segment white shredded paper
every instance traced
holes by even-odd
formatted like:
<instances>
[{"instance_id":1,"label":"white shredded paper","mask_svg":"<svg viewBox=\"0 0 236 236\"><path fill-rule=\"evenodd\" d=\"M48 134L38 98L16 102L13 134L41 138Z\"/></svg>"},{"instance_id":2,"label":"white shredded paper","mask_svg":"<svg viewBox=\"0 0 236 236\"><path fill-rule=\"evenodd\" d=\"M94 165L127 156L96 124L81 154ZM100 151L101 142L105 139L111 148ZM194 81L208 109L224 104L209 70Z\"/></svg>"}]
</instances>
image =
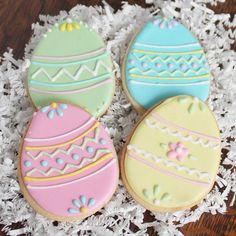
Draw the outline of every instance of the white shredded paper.
<instances>
[{"instance_id":1,"label":"white shredded paper","mask_svg":"<svg viewBox=\"0 0 236 236\"><path fill-rule=\"evenodd\" d=\"M224 213L228 210L226 202L230 192L236 193L236 139L236 131L235 127L236 121L236 53L230 48L236 37L233 27L236 27L236 17L230 22L230 14L216 14L206 6L207 2L214 4L223 1L211 0L169 0L165 1L157 0L151 8L144 9L136 5L123 4L122 10L115 12L105 1L103 7L87 7L79 4L69 12L61 11L58 16L39 16L41 24L35 22L32 26L34 33L29 43L25 48L25 58L21 60L15 60L11 49L1 57L0 74L0 198L0 223L5 225L4 230L9 235L18 235L29 232L33 235L88 235L147 235L147 227L152 227L160 235L182 235L181 226L199 219L204 212L208 212L212 214ZM205 199L195 208L173 213L151 213L154 219L150 222L144 223L144 209L132 199L120 182L119 187L112 199L99 213L79 222L53 222L36 213L22 197L17 177L17 158L19 145L27 123L31 118L33 110L28 98L24 83L32 51L49 26L68 17L84 21L102 36L107 43L107 49L111 52L115 65L115 70L117 81L116 92L112 104L107 113L100 120L105 126L111 137L118 153L120 151L128 135L138 118L137 114L126 97L120 85L120 63L129 43L137 28L155 14L163 14L169 17L174 17L188 27L199 40L205 50L212 74L210 98L208 102L216 117L221 131L222 147L226 153L220 167L215 186ZM22 226L13 230L11 224L21 222ZM140 230L135 232L131 231L131 225ZM229 204L233 204L234 199Z\"/></svg>"}]
</instances>

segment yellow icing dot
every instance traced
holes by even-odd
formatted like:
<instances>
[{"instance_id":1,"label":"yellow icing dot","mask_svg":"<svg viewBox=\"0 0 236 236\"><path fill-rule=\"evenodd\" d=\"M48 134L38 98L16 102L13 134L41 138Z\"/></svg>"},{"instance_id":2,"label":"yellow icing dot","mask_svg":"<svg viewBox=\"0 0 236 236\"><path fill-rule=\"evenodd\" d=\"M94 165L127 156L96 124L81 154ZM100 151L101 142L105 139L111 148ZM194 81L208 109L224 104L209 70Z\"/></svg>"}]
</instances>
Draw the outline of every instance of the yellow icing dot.
<instances>
[{"instance_id":1,"label":"yellow icing dot","mask_svg":"<svg viewBox=\"0 0 236 236\"><path fill-rule=\"evenodd\" d=\"M81 207L80 210L81 213L86 213L87 211L88 210L84 207Z\"/></svg>"},{"instance_id":2,"label":"yellow icing dot","mask_svg":"<svg viewBox=\"0 0 236 236\"><path fill-rule=\"evenodd\" d=\"M66 25L68 24L64 23L59 26L60 31L64 32L66 28Z\"/></svg>"},{"instance_id":3,"label":"yellow icing dot","mask_svg":"<svg viewBox=\"0 0 236 236\"><path fill-rule=\"evenodd\" d=\"M66 26L67 31L70 32L73 30L73 25L68 23Z\"/></svg>"},{"instance_id":4,"label":"yellow icing dot","mask_svg":"<svg viewBox=\"0 0 236 236\"><path fill-rule=\"evenodd\" d=\"M51 105L51 107L55 109L56 107L57 109L57 103L53 102Z\"/></svg>"},{"instance_id":5,"label":"yellow icing dot","mask_svg":"<svg viewBox=\"0 0 236 236\"><path fill-rule=\"evenodd\" d=\"M73 23L73 27L76 29L80 29L80 25L77 23Z\"/></svg>"}]
</instances>

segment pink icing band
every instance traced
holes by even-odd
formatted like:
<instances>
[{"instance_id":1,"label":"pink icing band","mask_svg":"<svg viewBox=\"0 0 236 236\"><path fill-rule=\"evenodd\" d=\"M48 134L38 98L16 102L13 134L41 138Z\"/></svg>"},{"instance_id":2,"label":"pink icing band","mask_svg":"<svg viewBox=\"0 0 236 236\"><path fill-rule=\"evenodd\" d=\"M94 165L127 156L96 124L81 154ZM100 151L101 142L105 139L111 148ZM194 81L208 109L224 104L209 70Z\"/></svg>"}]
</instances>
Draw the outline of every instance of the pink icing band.
<instances>
[{"instance_id":1,"label":"pink icing band","mask_svg":"<svg viewBox=\"0 0 236 236\"><path fill-rule=\"evenodd\" d=\"M112 82L112 79L110 78L104 81L100 82L99 82L93 85L89 86L88 87L75 90L61 91L49 91L41 90L36 88L30 87L29 90L33 92L44 94L74 94L80 92L84 92L88 90L96 88L108 83Z\"/></svg>"},{"instance_id":2,"label":"pink icing band","mask_svg":"<svg viewBox=\"0 0 236 236\"><path fill-rule=\"evenodd\" d=\"M78 179L72 180L72 181L60 184L53 185L49 186L45 185L47 186L41 186L27 185L27 188L30 189L46 189L62 187L68 185L78 182L79 182L86 179L96 175L100 173L108 168L117 161L115 160L117 159L113 159L110 161L105 165L99 169L97 171L87 175Z\"/></svg>"},{"instance_id":3,"label":"pink icing band","mask_svg":"<svg viewBox=\"0 0 236 236\"><path fill-rule=\"evenodd\" d=\"M177 125L167 120L160 116L156 113L151 113L152 117L153 117L157 120L165 124L173 127L177 129L188 133L199 137L203 137L202 138L210 140L214 142L220 143L220 139L216 138L217 137L210 136L193 131Z\"/></svg>"},{"instance_id":4,"label":"pink icing band","mask_svg":"<svg viewBox=\"0 0 236 236\"><path fill-rule=\"evenodd\" d=\"M129 152L128 155L134 159L140 162L141 162L146 165L164 174L175 177L178 179L182 180L188 183L198 185L204 187L208 187L211 185L207 182L206 182L194 180L189 179L182 176L177 175L173 173L163 169L145 160L141 158L136 154L132 152Z\"/></svg>"},{"instance_id":5,"label":"pink icing band","mask_svg":"<svg viewBox=\"0 0 236 236\"><path fill-rule=\"evenodd\" d=\"M32 142L45 141L49 141L59 139L75 133L84 128L92 122L96 121L95 120L95 119L96 118L92 117L90 118L83 124L79 127L75 129L58 136L51 137L47 138L33 138L29 137L24 139L25 141Z\"/></svg>"}]
</instances>

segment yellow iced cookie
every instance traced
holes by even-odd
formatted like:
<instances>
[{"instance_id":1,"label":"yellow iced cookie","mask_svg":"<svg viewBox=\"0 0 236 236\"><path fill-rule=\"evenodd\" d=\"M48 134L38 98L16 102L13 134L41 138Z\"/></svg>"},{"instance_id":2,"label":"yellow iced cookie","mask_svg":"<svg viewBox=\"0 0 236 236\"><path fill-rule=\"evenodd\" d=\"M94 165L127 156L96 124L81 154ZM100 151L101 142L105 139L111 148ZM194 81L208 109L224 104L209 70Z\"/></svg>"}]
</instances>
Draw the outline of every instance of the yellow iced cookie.
<instances>
[{"instance_id":1,"label":"yellow iced cookie","mask_svg":"<svg viewBox=\"0 0 236 236\"><path fill-rule=\"evenodd\" d=\"M168 99L148 112L139 123L130 137L123 151L121 161L121 167L122 177L126 187L133 198L146 208L153 211L159 211L170 212L185 209L196 205L211 189L214 183L220 160L221 151L219 130L215 119L212 113L206 104L197 98L189 96L177 96Z\"/></svg>"}]
</instances>

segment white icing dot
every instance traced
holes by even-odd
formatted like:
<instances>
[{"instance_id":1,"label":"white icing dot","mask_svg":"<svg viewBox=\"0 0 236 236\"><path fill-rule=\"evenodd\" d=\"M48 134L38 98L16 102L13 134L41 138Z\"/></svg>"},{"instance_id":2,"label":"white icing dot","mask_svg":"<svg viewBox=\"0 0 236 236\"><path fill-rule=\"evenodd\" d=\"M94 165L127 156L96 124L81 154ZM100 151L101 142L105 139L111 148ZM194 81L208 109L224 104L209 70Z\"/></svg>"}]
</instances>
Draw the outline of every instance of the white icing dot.
<instances>
[{"instance_id":1,"label":"white icing dot","mask_svg":"<svg viewBox=\"0 0 236 236\"><path fill-rule=\"evenodd\" d=\"M47 35L48 34L43 34L43 38L44 36L46 39Z\"/></svg>"},{"instance_id":2,"label":"white icing dot","mask_svg":"<svg viewBox=\"0 0 236 236\"><path fill-rule=\"evenodd\" d=\"M176 153L179 154L182 152L182 149L179 147L176 148Z\"/></svg>"},{"instance_id":3,"label":"white icing dot","mask_svg":"<svg viewBox=\"0 0 236 236\"><path fill-rule=\"evenodd\" d=\"M72 23L72 19L68 18L67 21L67 23Z\"/></svg>"},{"instance_id":4,"label":"white icing dot","mask_svg":"<svg viewBox=\"0 0 236 236\"><path fill-rule=\"evenodd\" d=\"M55 23L54 26L58 27L60 25L57 23Z\"/></svg>"},{"instance_id":5,"label":"white icing dot","mask_svg":"<svg viewBox=\"0 0 236 236\"><path fill-rule=\"evenodd\" d=\"M49 29L48 28L48 32L51 32L53 30Z\"/></svg>"},{"instance_id":6,"label":"white icing dot","mask_svg":"<svg viewBox=\"0 0 236 236\"><path fill-rule=\"evenodd\" d=\"M199 102L199 98L198 97L194 97L194 101L197 102Z\"/></svg>"}]
</instances>

